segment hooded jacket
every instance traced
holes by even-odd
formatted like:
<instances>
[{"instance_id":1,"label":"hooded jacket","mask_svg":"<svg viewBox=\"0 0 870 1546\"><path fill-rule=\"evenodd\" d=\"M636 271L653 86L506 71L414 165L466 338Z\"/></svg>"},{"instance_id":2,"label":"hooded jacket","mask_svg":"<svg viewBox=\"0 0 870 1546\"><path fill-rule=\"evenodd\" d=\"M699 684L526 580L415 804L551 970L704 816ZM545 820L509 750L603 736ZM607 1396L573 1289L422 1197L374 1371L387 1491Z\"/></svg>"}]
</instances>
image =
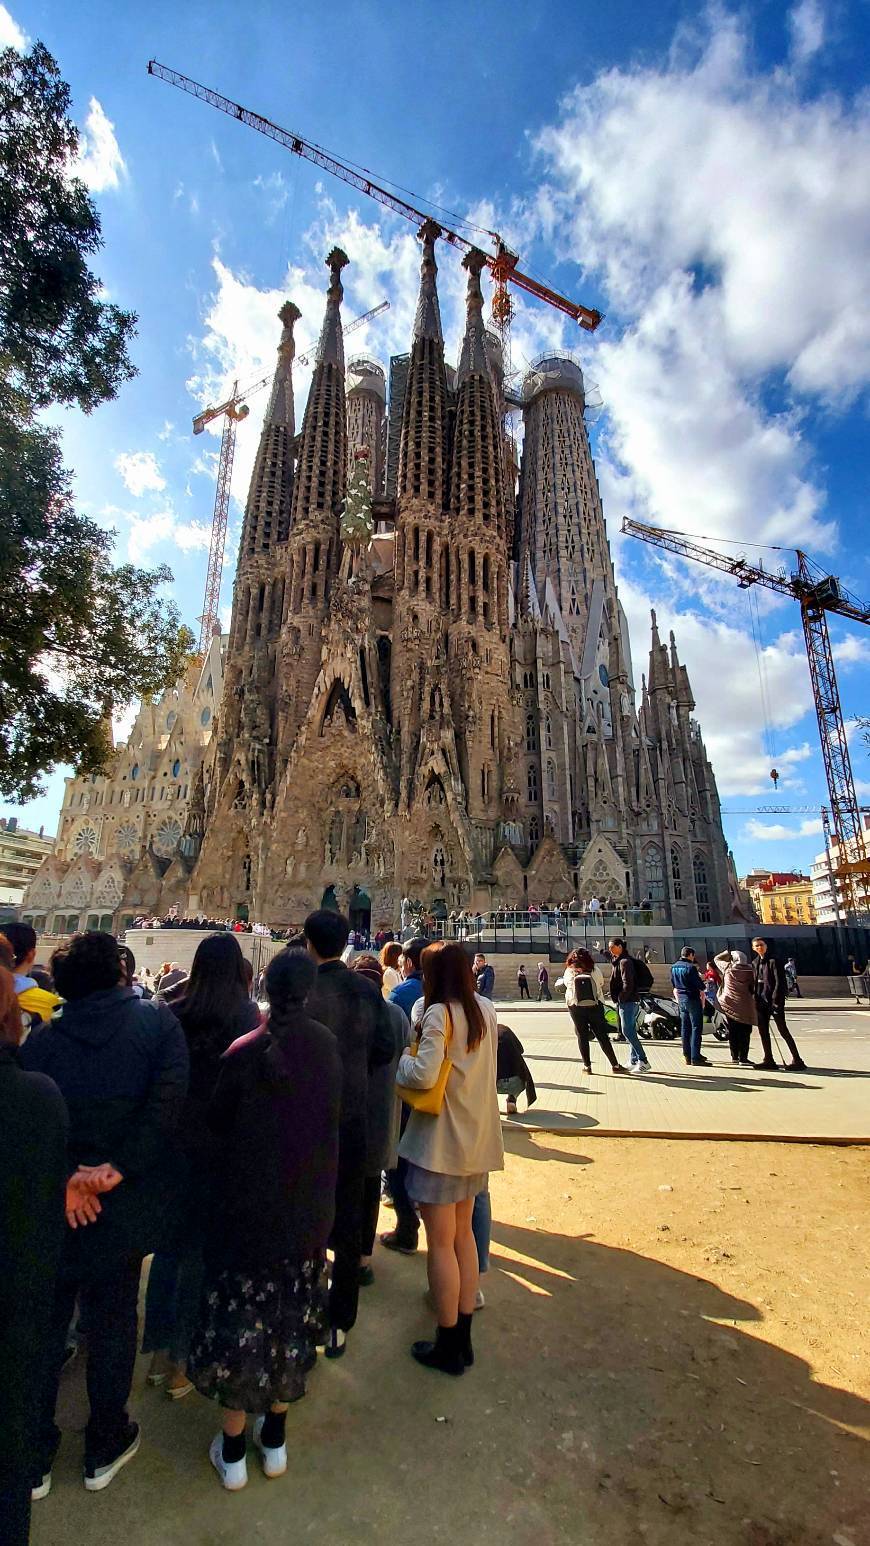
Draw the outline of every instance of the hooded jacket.
<instances>
[{"instance_id":1,"label":"hooded jacket","mask_svg":"<svg viewBox=\"0 0 870 1546\"><path fill-rule=\"evenodd\" d=\"M63 1095L70 1115L68 1158L70 1172L82 1164L112 1163L124 1177L123 1182L102 1198L102 1211L97 1222L75 1232L67 1230L64 1254L102 1259L151 1251L160 1240L171 1196L178 1191L180 1153L171 1139L183 1106L188 1080L188 1052L181 1028L168 1006L139 998L130 987L117 986L65 1004L52 1020L31 1033L19 1054L21 1067L50 1075Z\"/></svg>"},{"instance_id":2,"label":"hooded jacket","mask_svg":"<svg viewBox=\"0 0 870 1546\"><path fill-rule=\"evenodd\" d=\"M751 963L741 964L732 962L730 952L725 951L715 957L716 964L723 976L723 984L718 993L719 1008L726 1016L746 1025L753 1025L757 1019L754 995L754 972Z\"/></svg>"}]
</instances>

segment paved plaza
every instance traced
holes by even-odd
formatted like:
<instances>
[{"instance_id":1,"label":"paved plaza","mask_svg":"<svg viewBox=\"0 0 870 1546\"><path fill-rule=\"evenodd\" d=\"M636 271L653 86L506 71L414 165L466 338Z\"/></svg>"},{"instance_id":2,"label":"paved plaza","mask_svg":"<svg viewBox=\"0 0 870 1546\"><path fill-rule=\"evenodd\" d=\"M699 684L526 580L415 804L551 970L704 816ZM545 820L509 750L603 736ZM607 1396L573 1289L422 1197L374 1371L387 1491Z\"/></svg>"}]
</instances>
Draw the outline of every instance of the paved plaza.
<instances>
[{"instance_id":1,"label":"paved plaza","mask_svg":"<svg viewBox=\"0 0 870 1546\"><path fill-rule=\"evenodd\" d=\"M593 1076L583 1073L570 1015L562 1004L520 1009L514 1004L497 1004L500 1023L508 1023L521 1039L538 1091L538 1102L526 1113L524 1097L519 1098L519 1114L510 1123L533 1129L598 1135L693 1136L870 1141L870 1010L806 1003L788 1009L790 1025L808 1067L806 1073L770 1072L732 1067L728 1047L706 1032L702 1048L711 1068L687 1068L678 1041L645 1043L654 1073L634 1076L612 1075L599 1048L593 1043ZM760 1062L760 1045L755 1031L749 1056ZM628 1063L628 1046L614 1047L622 1062Z\"/></svg>"}]
</instances>

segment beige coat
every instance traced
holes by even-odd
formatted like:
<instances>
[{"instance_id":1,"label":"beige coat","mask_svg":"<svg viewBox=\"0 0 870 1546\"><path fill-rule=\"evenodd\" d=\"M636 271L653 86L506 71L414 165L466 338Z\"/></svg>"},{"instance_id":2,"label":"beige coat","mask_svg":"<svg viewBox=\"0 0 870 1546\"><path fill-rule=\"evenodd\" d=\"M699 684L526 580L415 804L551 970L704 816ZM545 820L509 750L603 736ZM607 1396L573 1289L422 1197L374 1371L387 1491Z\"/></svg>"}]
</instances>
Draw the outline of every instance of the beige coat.
<instances>
[{"instance_id":1,"label":"beige coat","mask_svg":"<svg viewBox=\"0 0 870 1546\"><path fill-rule=\"evenodd\" d=\"M400 1156L427 1170L454 1176L469 1176L504 1169L502 1133L496 1090L497 1020L492 1002L475 994L487 1027L483 1039L472 1052L467 1050L467 1021L460 1004L450 1006L453 1032L449 1053L453 1065L447 1084L444 1103L437 1117L412 1110L399 1146ZM425 1012L420 1027L420 1041L416 1056L407 1051L400 1059L396 1082L421 1089L431 1089L437 1081L445 1050L445 1005L433 1005Z\"/></svg>"}]
</instances>

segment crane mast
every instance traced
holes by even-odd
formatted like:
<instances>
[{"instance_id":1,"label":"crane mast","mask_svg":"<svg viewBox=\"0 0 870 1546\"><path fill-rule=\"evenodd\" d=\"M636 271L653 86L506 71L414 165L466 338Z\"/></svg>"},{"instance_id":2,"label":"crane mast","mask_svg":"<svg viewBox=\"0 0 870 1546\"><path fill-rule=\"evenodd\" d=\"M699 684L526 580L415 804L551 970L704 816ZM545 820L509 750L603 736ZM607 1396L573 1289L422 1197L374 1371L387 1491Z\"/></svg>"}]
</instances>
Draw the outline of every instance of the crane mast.
<instances>
[{"instance_id":1,"label":"crane mast","mask_svg":"<svg viewBox=\"0 0 870 1546\"><path fill-rule=\"evenodd\" d=\"M250 412L246 406L239 407L232 398L225 409L225 420L222 432L203 609L200 622L199 652L203 655L208 649L213 631L219 620L219 603L234 458L236 423ZM234 395L238 387L235 382Z\"/></svg>"},{"instance_id":2,"label":"crane mast","mask_svg":"<svg viewBox=\"0 0 870 1546\"><path fill-rule=\"evenodd\" d=\"M870 623L870 609L846 593L835 576L816 574L805 552L796 549L797 566L792 574L773 573L740 557L712 551L676 532L650 526L625 517L621 531L663 550L695 561L734 577L742 589L756 584L799 601L830 806L830 819L824 814L826 845L829 849L829 834L838 851L834 872L842 881L847 913L855 914L857 898L854 876L870 872L870 864L864 852L862 827L827 622L828 611L866 624Z\"/></svg>"}]
</instances>

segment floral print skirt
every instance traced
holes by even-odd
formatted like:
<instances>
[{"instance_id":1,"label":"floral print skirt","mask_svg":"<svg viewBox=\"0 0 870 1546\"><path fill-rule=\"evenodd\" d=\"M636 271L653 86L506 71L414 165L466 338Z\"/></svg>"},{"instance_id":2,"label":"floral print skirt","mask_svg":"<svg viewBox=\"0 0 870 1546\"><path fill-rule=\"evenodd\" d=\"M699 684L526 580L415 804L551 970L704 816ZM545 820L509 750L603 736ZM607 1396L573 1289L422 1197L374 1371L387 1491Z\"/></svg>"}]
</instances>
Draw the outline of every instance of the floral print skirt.
<instances>
[{"instance_id":1,"label":"floral print skirt","mask_svg":"<svg viewBox=\"0 0 870 1546\"><path fill-rule=\"evenodd\" d=\"M207 1270L201 1302L199 1323L193 1337L188 1364L189 1375L198 1391L229 1409L263 1414L276 1402L293 1402L305 1395L306 1375L316 1362L316 1346L325 1342L328 1324L324 1256L301 1263L281 1262L265 1268Z\"/></svg>"}]
</instances>

